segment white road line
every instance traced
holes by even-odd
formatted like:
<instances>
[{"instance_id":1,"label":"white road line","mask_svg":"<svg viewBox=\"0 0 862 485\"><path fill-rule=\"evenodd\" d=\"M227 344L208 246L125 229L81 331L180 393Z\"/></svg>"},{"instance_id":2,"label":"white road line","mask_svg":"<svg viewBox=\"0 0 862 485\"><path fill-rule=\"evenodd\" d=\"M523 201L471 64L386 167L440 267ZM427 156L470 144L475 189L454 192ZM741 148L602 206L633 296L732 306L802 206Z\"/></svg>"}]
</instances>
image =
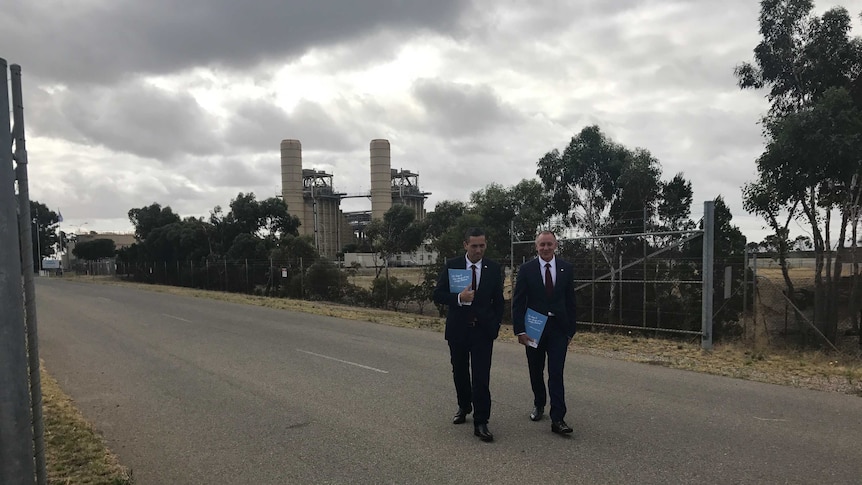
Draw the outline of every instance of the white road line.
<instances>
[{"instance_id":1,"label":"white road line","mask_svg":"<svg viewBox=\"0 0 862 485\"><path fill-rule=\"evenodd\" d=\"M189 323L192 323L192 321L179 317L168 314L161 313L164 316L178 320Z\"/></svg>"},{"instance_id":2,"label":"white road line","mask_svg":"<svg viewBox=\"0 0 862 485\"><path fill-rule=\"evenodd\" d=\"M372 367L348 361L343 360L336 358L312 352L299 349L296 349L297 351L319 357L351 365L370 370L381 373L387 374L389 371L379 369Z\"/></svg>"},{"instance_id":3,"label":"white road line","mask_svg":"<svg viewBox=\"0 0 862 485\"><path fill-rule=\"evenodd\" d=\"M763 418L756 416L752 416L757 420L761 421L780 422L786 422L787 420L788 419L774 418Z\"/></svg>"}]
</instances>

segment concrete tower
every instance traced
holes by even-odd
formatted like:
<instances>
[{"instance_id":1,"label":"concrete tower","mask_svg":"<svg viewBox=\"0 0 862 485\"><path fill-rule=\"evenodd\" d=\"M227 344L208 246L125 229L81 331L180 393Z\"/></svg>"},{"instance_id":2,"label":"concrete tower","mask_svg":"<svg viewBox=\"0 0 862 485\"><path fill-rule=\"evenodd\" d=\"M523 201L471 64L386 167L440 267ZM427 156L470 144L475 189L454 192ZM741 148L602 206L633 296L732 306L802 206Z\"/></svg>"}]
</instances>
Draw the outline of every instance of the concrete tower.
<instances>
[{"instance_id":1,"label":"concrete tower","mask_svg":"<svg viewBox=\"0 0 862 485\"><path fill-rule=\"evenodd\" d=\"M300 140L286 139L280 143L281 157L282 195L288 209L288 213L299 218L301 225L299 229L300 234L308 234L311 224L306 220L303 195L302 151Z\"/></svg>"},{"instance_id":2,"label":"concrete tower","mask_svg":"<svg viewBox=\"0 0 862 485\"><path fill-rule=\"evenodd\" d=\"M390 144L388 140L382 139L376 139L371 141L370 146L370 163L372 219L383 219L384 214L391 208L392 204L391 182L392 178L391 171L391 165Z\"/></svg>"}]
</instances>

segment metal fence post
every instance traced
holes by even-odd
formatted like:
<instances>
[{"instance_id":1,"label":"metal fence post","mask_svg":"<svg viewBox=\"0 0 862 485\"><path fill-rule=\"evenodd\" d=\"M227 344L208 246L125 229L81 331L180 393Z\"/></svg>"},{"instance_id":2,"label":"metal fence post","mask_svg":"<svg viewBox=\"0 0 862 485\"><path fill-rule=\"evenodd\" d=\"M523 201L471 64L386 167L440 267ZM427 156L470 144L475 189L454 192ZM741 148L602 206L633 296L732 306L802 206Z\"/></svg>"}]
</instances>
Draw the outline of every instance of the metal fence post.
<instances>
[{"instance_id":1,"label":"metal fence post","mask_svg":"<svg viewBox=\"0 0 862 485\"><path fill-rule=\"evenodd\" d=\"M0 77L0 156L0 245L3 249L0 253L0 334L0 394L0 483L33 483L35 472L33 448L33 430L31 424L30 398L28 390L28 372L25 331L24 301L22 287L22 264L19 243L17 204L15 198L15 179L11 149L12 139L9 129L10 123L9 88L7 78L7 61L0 58L3 73Z\"/></svg>"},{"instance_id":2,"label":"metal fence post","mask_svg":"<svg viewBox=\"0 0 862 485\"><path fill-rule=\"evenodd\" d=\"M31 407L35 454L36 480L39 485L47 484L42 407L42 399L36 309L34 273L27 267L24 271L24 284L25 321L31 400ZM28 162L25 137L21 69L19 65L14 64L10 66L13 108L13 137L15 141L15 152L14 157L17 162L17 175L19 194L19 229L22 245L22 261L30 261L32 253L32 244L29 208L30 200L29 193ZM41 271L41 252L38 256L38 266ZM39 240L37 232L37 245Z\"/></svg>"},{"instance_id":3,"label":"metal fence post","mask_svg":"<svg viewBox=\"0 0 862 485\"><path fill-rule=\"evenodd\" d=\"M714 263L714 219L715 201L704 201L704 207L703 230L703 266L702 275L703 279L702 302L702 349L707 350L712 350L713 346L713 283L714 273L713 269Z\"/></svg>"}]
</instances>

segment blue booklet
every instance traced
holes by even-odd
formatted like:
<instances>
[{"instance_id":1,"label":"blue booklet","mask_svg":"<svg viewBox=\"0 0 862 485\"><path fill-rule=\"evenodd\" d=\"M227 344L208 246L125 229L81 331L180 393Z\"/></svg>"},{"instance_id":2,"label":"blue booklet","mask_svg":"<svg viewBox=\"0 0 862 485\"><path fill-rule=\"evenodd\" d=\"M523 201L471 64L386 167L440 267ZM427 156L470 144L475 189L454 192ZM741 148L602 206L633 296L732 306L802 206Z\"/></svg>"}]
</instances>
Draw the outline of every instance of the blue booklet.
<instances>
[{"instance_id":1,"label":"blue booklet","mask_svg":"<svg viewBox=\"0 0 862 485\"><path fill-rule=\"evenodd\" d=\"M548 319L548 316L537 312L529 308L528 308L525 315L525 329L527 336L534 340L527 344L532 347L537 347Z\"/></svg>"},{"instance_id":2,"label":"blue booklet","mask_svg":"<svg viewBox=\"0 0 862 485\"><path fill-rule=\"evenodd\" d=\"M472 271L467 269L448 269L450 293L459 293L471 285L472 281Z\"/></svg>"}]
</instances>

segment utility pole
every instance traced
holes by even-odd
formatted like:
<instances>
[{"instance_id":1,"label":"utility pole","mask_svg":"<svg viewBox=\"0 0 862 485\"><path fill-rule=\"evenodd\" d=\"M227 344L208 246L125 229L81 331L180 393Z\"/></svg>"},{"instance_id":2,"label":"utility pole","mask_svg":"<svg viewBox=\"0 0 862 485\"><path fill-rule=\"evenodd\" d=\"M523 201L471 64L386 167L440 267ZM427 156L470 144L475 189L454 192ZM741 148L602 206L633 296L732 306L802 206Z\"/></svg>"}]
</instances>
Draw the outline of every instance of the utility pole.
<instances>
[{"instance_id":1,"label":"utility pole","mask_svg":"<svg viewBox=\"0 0 862 485\"><path fill-rule=\"evenodd\" d=\"M3 249L0 253L0 342L0 484L22 484L34 482L35 473L28 379L28 371L25 333L24 304L22 285L22 264L19 246L19 233L14 184L15 175L11 150L12 136L8 129L10 122L9 88L7 78L7 61L0 58L1 73L0 78L0 245Z\"/></svg>"}]
</instances>

